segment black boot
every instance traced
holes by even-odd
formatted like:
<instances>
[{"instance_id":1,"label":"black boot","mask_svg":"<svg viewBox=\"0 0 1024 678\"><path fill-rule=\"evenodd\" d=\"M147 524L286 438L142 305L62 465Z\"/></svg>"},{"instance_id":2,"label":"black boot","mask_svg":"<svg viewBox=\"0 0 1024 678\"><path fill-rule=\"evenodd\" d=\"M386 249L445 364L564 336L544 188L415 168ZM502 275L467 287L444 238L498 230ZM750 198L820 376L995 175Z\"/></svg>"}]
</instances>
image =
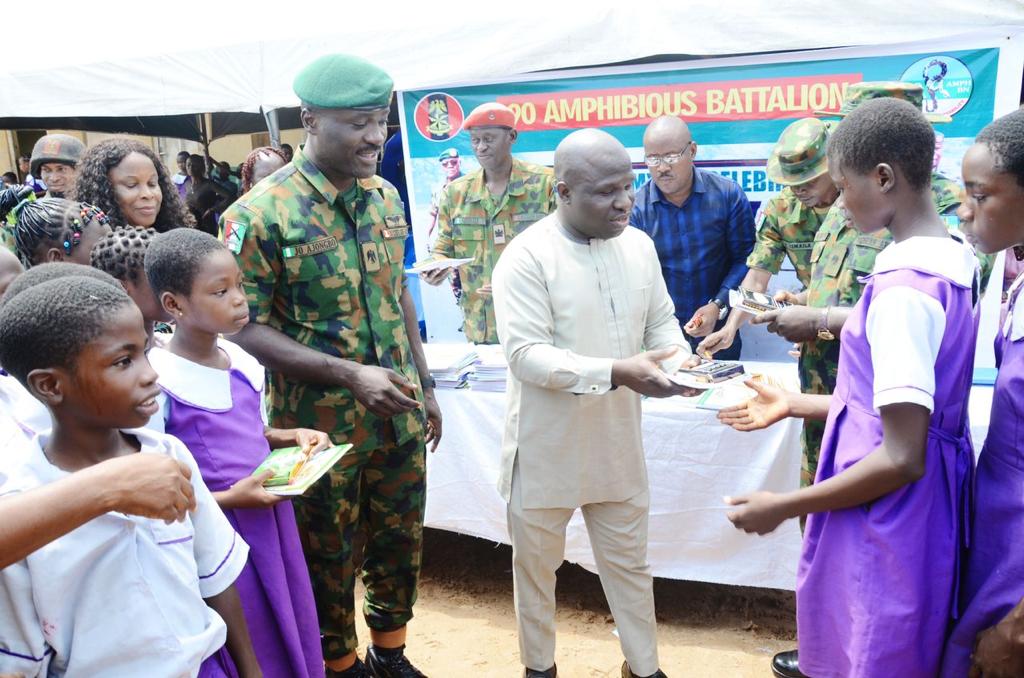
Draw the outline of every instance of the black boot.
<instances>
[{"instance_id":1,"label":"black boot","mask_svg":"<svg viewBox=\"0 0 1024 678\"><path fill-rule=\"evenodd\" d=\"M330 668L325 669L326 678L370 678L370 674L368 673L365 663L357 657L355 663L349 668L342 671L335 670Z\"/></svg>"},{"instance_id":2,"label":"black boot","mask_svg":"<svg viewBox=\"0 0 1024 678\"><path fill-rule=\"evenodd\" d=\"M524 678L557 678L557 666L553 665L552 667L544 671L526 668L524 672Z\"/></svg>"},{"instance_id":3,"label":"black boot","mask_svg":"<svg viewBox=\"0 0 1024 678\"><path fill-rule=\"evenodd\" d=\"M774 675L779 678L808 678L799 670L798 655L798 650L792 650L774 655L772 662L772 670Z\"/></svg>"},{"instance_id":4,"label":"black boot","mask_svg":"<svg viewBox=\"0 0 1024 678\"><path fill-rule=\"evenodd\" d=\"M621 672L622 678L667 678L666 674L659 669L655 673L645 677L638 676L632 672L627 662L624 661Z\"/></svg>"},{"instance_id":5,"label":"black boot","mask_svg":"<svg viewBox=\"0 0 1024 678\"><path fill-rule=\"evenodd\" d=\"M424 674L414 667L404 654L404 645L397 648L380 648L370 645L366 653L366 665L369 675L375 678L427 678Z\"/></svg>"}]
</instances>

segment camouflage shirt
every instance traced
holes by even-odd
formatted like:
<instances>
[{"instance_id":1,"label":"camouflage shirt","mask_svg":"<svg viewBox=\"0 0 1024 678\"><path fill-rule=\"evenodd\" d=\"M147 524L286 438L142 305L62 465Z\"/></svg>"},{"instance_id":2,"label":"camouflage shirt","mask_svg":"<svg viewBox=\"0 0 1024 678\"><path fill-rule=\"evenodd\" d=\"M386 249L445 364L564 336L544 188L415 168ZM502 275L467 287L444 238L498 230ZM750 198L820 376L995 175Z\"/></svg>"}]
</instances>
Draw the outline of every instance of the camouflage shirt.
<instances>
[{"instance_id":1,"label":"camouflage shirt","mask_svg":"<svg viewBox=\"0 0 1024 678\"><path fill-rule=\"evenodd\" d=\"M844 211L834 206L829 212L815 237L811 258L812 271L808 292L807 305L812 307L843 306L854 306L861 296L863 285L858 279L873 272L876 255L893 240L887 228L863 235L845 218ZM938 174L932 174L932 189L934 203L940 215L947 217L947 224L956 225L955 210L962 201L963 191L958 184Z\"/></svg>"},{"instance_id":2,"label":"camouflage shirt","mask_svg":"<svg viewBox=\"0 0 1024 678\"><path fill-rule=\"evenodd\" d=\"M478 343L498 343L492 300L477 293L481 286L490 284L493 269L506 244L527 227L554 211L555 206L553 173L550 169L513 158L510 178L505 194L495 201L488 192L481 169L455 180L446 187L440 201L437 218L438 238L432 250L438 257L473 258L473 262L459 269L462 291L460 303L464 316L464 332L467 340Z\"/></svg>"},{"instance_id":3,"label":"camouflage shirt","mask_svg":"<svg viewBox=\"0 0 1024 678\"><path fill-rule=\"evenodd\" d=\"M783 191L763 204L757 216L757 234L754 248L746 262L747 267L762 269L774 274L779 272L784 256L788 256L801 283L806 287L810 281L811 269L810 260L816 234L829 208L810 208L802 204L793 193L792 188L786 187Z\"/></svg>"},{"instance_id":4,"label":"camouflage shirt","mask_svg":"<svg viewBox=\"0 0 1024 678\"><path fill-rule=\"evenodd\" d=\"M354 191L342 196L299 148L291 163L261 182L226 211L222 220L222 236L243 272L252 321L273 327L296 341L330 356L393 369L419 386L400 301L404 285L404 244L408 231L401 200L394 187L379 177L358 180ZM361 449L378 449L390 438L388 429L391 425L399 445L425 433L425 422L420 409L385 419L371 413L346 388L297 382L275 372L272 376L272 419L280 427L306 426L329 432L336 443L351 442Z\"/></svg>"}]
</instances>

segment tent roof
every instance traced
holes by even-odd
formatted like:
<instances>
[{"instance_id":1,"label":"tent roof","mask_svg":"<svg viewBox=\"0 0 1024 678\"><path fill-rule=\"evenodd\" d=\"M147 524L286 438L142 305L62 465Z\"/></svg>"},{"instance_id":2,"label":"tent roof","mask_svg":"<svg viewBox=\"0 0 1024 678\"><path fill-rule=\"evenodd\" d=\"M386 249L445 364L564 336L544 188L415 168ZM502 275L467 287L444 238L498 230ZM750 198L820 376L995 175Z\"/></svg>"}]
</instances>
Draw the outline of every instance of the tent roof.
<instances>
[{"instance_id":1,"label":"tent roof","mask_svg":"<svg viewBox=\"0 0 1024 678\"><path fill-rule=\"evenodd\" d=\"M155 116L186 116L201 112L258 112L298 104L290 86L295 73L313 58L332 51L351 51L382 65L394 78L398 89L506 78L519 74L629 61L660 55L704 56L814 49L839 46L905 43L908 39L933 40L990 29L1024 30L1024 4L1018 0L906 0L902 2L826 0L810 3L805 0L653 0L639 7L590 2L585 13L572 4L525 0L514 5L485 4L469 11L460 3L388 7L312 0L295 7L259 0L244 5L178 0L157 17L129 13L115 0L98 0L54 11L38 21L30 16L4 39L7 57L0 65L0 127L10 127L31 118L46 120L73 119L86 124L113 124L113 118L151 119ZM185 136L187 121L176 119L166 122Z\"/></svg>"}]
</instances>

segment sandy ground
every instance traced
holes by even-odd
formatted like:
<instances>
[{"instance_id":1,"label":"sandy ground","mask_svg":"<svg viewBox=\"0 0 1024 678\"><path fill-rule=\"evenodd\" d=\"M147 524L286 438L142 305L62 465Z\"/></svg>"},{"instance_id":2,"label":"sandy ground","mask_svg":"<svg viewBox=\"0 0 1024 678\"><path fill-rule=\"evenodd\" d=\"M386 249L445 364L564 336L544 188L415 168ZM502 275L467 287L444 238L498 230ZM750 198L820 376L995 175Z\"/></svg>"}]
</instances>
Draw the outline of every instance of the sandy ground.
<instances>
[{"instance_id":1,"label":"sandy ground","mask_svg":"<svg viewBox=\"0 0 1024 678\"><path fill-rule=\"evenodd\" d=\"M408 656L431 678L446 677L513 678L521 676L512 595L510 547L439 530L427 530L421 588L414 621L409 625ZM793 593L658 579L655 584L661 664L668 677L771 677L769 662L773 653L793 648L795 633ZM597 576L567 563L559 570L557 663L560 677L618 677L623 659ZM360 626L360 640L365 644L369 638L364 626Z\"/></svg>"}]
</instances>

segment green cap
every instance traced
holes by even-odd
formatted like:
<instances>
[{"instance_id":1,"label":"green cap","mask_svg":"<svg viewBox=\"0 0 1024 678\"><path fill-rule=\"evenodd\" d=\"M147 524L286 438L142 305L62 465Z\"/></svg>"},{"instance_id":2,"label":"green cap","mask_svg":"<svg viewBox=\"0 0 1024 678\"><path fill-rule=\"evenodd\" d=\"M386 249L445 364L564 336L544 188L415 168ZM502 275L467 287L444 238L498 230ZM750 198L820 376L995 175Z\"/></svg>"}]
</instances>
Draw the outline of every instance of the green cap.
<instances>
[{"instance_id":1,"label":"green cap","mask_svg":"<svg viewBox=\"0 0 1024 678\"><path fill-rule=\"evenodd\" d=\"M814 118L804 118L791 123L782 133L767 162L767 174L770 180L776 183L789 186L803 184L824 174L828 169L826 151L828 132L826 124L821 120Z\"/></svg>"},{"instance_id":2,"label":"green cap","mask_svg":"<svg viewBox=\"0 0 1024 678\"><path fill-rule=\"evenodd\" d=\"M361 58L345 54L332 54L320 57L305 67L296 77L292 88L302 102L321 108L334 109L377 109L390 107L394 81L380 68Z\"/></svg>"},{"instance_id":3,"label":"green cap","mask_svg":"<svg viewBox=\"0 0 1024 678\"><path fill-rule=\"evenodd\" d=\"M839 111L814 111L815 115L834 117L846 117L862 103L870 99L889 98L894 98L906 100L920 110L923 108L923 90L922 85L899 81L880 81L855 83L848 86L846 90L843 103ZM926 118L933 123L948 123L953 121L950 116L925 113Z\"/></svg>"},{"instance_id":4,"label":"green cap","mask_svg":"<svg viewBox=\"0 0 1024 678\"><path fill-rule=\"evenodd\" d=\"M441 153L438 158L439 162L452 158L459 158L460 156L458 150L455 148L448 148Z\"/></svg>"}]
</instances>

